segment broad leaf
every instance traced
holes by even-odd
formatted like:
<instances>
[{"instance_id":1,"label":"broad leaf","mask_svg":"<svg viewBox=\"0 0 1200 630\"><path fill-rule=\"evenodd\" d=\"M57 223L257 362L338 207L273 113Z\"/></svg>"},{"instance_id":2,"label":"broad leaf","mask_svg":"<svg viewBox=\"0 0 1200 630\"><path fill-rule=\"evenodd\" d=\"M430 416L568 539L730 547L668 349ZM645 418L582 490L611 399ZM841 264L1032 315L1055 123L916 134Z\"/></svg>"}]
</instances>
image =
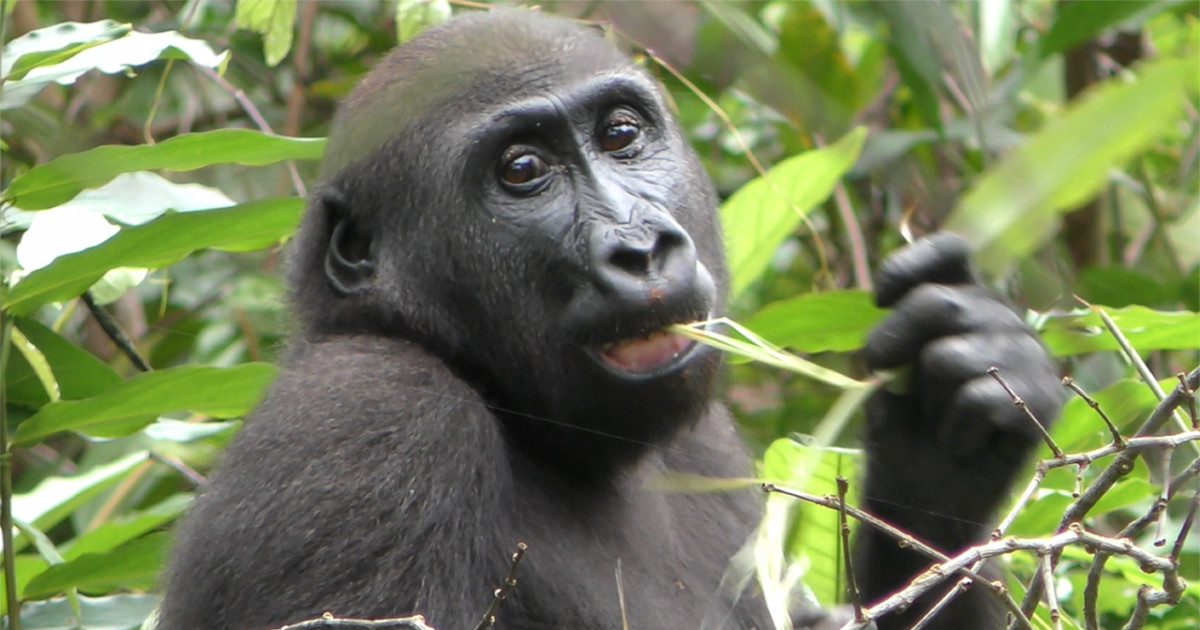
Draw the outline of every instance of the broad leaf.
<instances>
[{"instance_id":1,"label":"broad leaf","mask_svg":"<svg viewBox=\"0 0 1200 630\"><path fill-rule=\"evenodd\" d=\"M14 518L30 523L38 529L45 531L57 524L78 507L109 487L122 480L127 473L147 460L147 452L141 451L133 453L107 464L97 466L83 473L65 477L50 477L43 480L30 491L14 495L12 505Z\"/></svg>"},{"instance_id":2,"label":"broad leaf","mask_svg":"<svg viewBox=\"0 0 1200 630\"><path fill-rule=\"evenodd\" d=\"M19 425L13 441L19 445L29 445L60 431L75 431L95 436L110 437L128 434L144 427L161 414L184 410L225 418L244 415L257 403L276 373L276 367L263 363L249 363L227 368L185 366L140 374L98 396L82 400L52 402Z\"/></svg>"},{"instance_id":3,"label":"broad leaf","mask_svg":"<svg viewBox=\"0 0 1200 630\"><path fill-rule=\"evenodd\" d=\"M1158 311L1136 305L1120 309L1104 309L1136 350L1142 352L1157 350L1200 350L1200 313L1185 311ZM1120 349L1117 341L1107 330L1098 315L1089 311L1064 315L1055 315L1048 318L1041 331L1042 338L1053 354L1057 356L1066 356L1092 352Z\"/></svg>"},{"instance_id":4,"label":"broad leaf","mask_svg":"<svg viewBox=\"0 0 1200 630\"><path fill-rule=\"evenodd\" d=\"M749 182L731 196L722 206L721 213L731 275L731 290L734 295L742 291L766 269L776 249L796 228L806 214L830 195L841 176L853 165L859 154L866 134L866 128L858 128L827 147L798 155L777 164L764 175Z\"/></svg>"},{"instance_id":5,"label":"broad leaf","mask_svg":"<svg viewBox=\"0 0 1200 630\"><path fill-rule=\"evenodd\" d=\"M276 66L289 52L292 41L293 27L297 6L297 0L238 0L236 4L236 25L240 28L252 30L263 34L265 60L268 66Z\"/></svg>"},{"instance_id":6,"label":"broad leaf","mask_svg":"<svg viewBox=\"0 0 1200 630\"><path fill-rule=\"evenodd\" d=\"M154 145L105 145L83 152L64 155L34 168L14 179L3 195L3 200L26 210L38 210L57 206L71 199L82 190L101 186L121 173L159 169L189 171L216 164L231 163L252 166L259 166L287 160L319 160L325 144L325 139L284 137L243 129L227 129L179 135Z\"/></svg>"},{"instance_id":7,"label":"broad leaf","mask_svg":"<svg viewBox=\"0 0 1200 630\"><path fill-rule=\"evenodd\" d=\"M117 74L161 58L187 59L194 63L211 68L221 68L228 59L228 53L215 54L207 42L186 37L175 31L157 33L127 32L122 36L109 39L119 27L108 21L90 25L69 23L40 29L50 35L66 27L86 29L88 33L94 33L92 39L73 46L69 45L58 54L39 53L37 57L14 68L14 75L20 78L5 81L0 109L10 109L26 104L50 83L69 85L85 73L93 70L109 74Z\"/></svg>"},{"instance_id":8,"label":"broad leaf","mask_svg":"<svg viewBox=\"0 0 1200 630\"><path fill-rule=\"evenodd\" d=\"M94 247L58 258L48 266L30 273L7 292L3 307L17 315L27 314L39 306L76 297L98 280L106 271L120 267L158 268L176 262L194 251L205 248L244 250L260 248L275 242L293 232L303 209L303 200L289 197L264 200L212 211L169 214L144 225L124 229L112 238Z\"/></svg>"},{"instance_id":9,"label":"broad leaf","mask_svg":"<svg viewBox=\"0 0 1200 630\"><path fill-rule=\"evenodd\" d=\"M748 328L776 345L790 347L803 352L848 351L862 347L871 328L885 316L886 312L876 307L869 292L853 290L807 294L769 304L743 323Z\"/></svg>"},{"instance_id":10,"label":"broad leaf","mask_svg":"<svg viewBox=\"0 0 1200 630\"><path fill-rule=\"evenodd\" d=\"M110 552L85 554L74 560L52 566L29 581L22 594L22 598L37 598L46 597L74 587L85 588L93 591L153 585L162 569L170 542L170 535L165 532L157 532L129 542Z\"/></svg>"},{"instance_id":11,"label":"broad leaf","mask_svg":"<svg viewBox=\"0 0 1200 630\"><path fill-rule=\"evenodd\" d=\"M1200 65L1196 58L1159 60L1142 65L1137 81L1110 80L1096 88L1059 119L1053 120L981 178L948 219L944 229L964 235L978 252L976 258L982 267L996 275L1003 275L1012 263L1042 247L1058 228L1058 214L1070 210L1094 196L1107 181L1111 170L1150 146L1160 137L1177 128L1178 113L1184 102L1184 92L1195 93L1200 86Z\"/></svg>"}]
</instances>

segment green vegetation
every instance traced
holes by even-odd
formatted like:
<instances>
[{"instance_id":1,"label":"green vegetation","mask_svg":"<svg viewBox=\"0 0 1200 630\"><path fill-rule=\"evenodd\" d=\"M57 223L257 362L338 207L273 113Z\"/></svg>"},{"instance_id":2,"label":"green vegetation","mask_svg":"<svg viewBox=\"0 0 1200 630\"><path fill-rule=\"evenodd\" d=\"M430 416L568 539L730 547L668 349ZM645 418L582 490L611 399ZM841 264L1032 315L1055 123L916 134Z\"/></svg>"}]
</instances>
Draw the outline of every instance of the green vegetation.
<instances>
[{"instance_id":1,"label":"green vegetation","mask_svg":"<svg viewBox=\"0 0 1200 630\"><path fill-rule=\"evenodd\" d=\"M1200 501L1200 444L1194 395L1159 404L1200 361L1200 11L1195 2L1023 0L984 2L544 2L543 10L611 24L610 35L667 86L682 123L726 201L721 211L732 269L731 317L760 336L771 366L732 356L727 399L760 453L762 479L818 495L836 494L836 476L855 478L857 405L866 377L853 354L882 313L869 302L871 268L907 238L944 228L967 236L991 282L1022 306L1084 398L1075 391L1051 437L1067 455L1056 458L1047 447L1004 523L1022 550L1007 552L1015 600L1035 582L1033 628L1195 628L1200 622L1200 538L1185 537ZM284 0L58 2L1 1L0 108L0 449L6 623L31 628L135 628L149 615L174 522L268 383L288 325L281 255L302 211L336 101L394 43L477 3L424 0L319 3ZM801 580L823 604L844 599L837 511L773 493L754 554L769 598L779 598ZM779 369L779 346L838 376L816 379ZM1133 450L1116 446L1102 414L1128 439L1150 418L1167 420ZM1052 609L1042 588L1043 562L1049 565ZM672 482L716 491L712 481L678 479ZM1085 534L1050 539L1076 521ZM1105 474L1115 461L1127 462L1128 475ZM1105 546L1128 536L1132 551Z\"/></svg>"}]
</instances>

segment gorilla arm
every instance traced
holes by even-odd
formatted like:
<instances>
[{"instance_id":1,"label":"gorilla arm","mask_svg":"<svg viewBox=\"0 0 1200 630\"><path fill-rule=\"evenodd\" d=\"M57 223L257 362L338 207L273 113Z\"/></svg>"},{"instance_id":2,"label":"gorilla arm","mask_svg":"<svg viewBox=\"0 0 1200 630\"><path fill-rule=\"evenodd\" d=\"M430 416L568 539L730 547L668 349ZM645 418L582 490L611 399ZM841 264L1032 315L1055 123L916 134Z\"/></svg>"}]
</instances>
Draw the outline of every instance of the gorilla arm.
<instances>
[{"instance_id":1,"label":"gorilla arm","mask_svg":"<svg viewBox=\"0 0 1200 630\"><path fill-rule=\"evenodd\" d=\"M937 234L900 251L885 262L877 278L877 303L895 310L870 336L865 357L872 370L910 366L906 394L883 390L870 401L867 413L867 471L863 497L866 509L950 555L988 538L994 512L1007 496L1015 476L1037 442L1037 429L986 370L994 365L1042 423L1051 422L1062 404L1057 370L1033 332L1011 307L976 284L969 266L967 244L952 234ZM900 548L893 538L863 526L859 532L855 553L856 577L865 601L872 603L896 591L933 562L915 551ZM928 628L943 629L1003 627L1003 608L979 585L960 595ZM946 591L944 587L914 604L906 613L878 619L880 630L909 627Z\"/></svg>"},{"instance_id":2,"label":"gorilla arm","mask_svg":"<svg viewBox=\"0 0 1200 630\"><path fill-rule=\"evenodd\" d=\"M284 372L224 457L221 473L196 503L182 530L169 575L160 630L273 627L330 612L336 616L375 618L420 613L442 628L472 628L508 569L508 556L516 540L503 538L496 522L482 522L499 512L509 472L496 424L476 394L443 366L413 344L380 338L342 338L300 347L289 362L295 369Z\"/></svg>"}]
</instances>

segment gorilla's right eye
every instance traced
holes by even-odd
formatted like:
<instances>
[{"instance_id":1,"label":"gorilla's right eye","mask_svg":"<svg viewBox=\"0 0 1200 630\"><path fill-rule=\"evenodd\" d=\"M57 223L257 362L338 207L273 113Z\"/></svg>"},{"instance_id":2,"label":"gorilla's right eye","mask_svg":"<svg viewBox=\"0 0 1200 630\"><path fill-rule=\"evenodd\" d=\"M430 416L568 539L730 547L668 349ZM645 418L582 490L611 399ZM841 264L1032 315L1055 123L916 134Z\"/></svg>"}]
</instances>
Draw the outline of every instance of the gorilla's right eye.
<instances>
[{"instance_id":1,"label":"gorilla's right eye","mask_svg":"<svg viewBox=\"0 0 1200 630\"><path fill-rule=\"evenodd\" d=\"M526 193L533 192L543 182L550 172L550 167L544 159L527 146L513 146L504 152L499 169L499 177L502 183L512 191Z\"/></svg>"}]
</instances>

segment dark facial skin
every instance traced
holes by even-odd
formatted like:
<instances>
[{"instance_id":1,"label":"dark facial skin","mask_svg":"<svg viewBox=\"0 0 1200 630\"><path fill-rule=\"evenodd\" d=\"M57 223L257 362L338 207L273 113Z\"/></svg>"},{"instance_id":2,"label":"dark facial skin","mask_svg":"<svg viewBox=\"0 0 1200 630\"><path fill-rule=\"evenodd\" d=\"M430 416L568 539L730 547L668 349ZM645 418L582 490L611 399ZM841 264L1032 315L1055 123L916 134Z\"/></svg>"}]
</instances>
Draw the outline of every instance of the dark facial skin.
<instances>
[{"instance_id":1,"label":"dark facial skin","mask_svg":"<svg viewBox=\"0 0 1200 630\"><path fill-rule=\"evenodd\" d=\"M322 615L375 618L420 613L441 630L473 627L504 575L517 540L529 545L517 588L502 605L496 628L616 628L627 617L630 627L668 629L773 627L756 587L729 587L730 560L749 539L760 517L757 491L665 495L644 485L667 471L718 477L747 477L753 466L716 394L719 355L664 331L667 326L722 314L726 277L713 189L652 79L590 30L527 12L503 11L459 18L408 43L377 65L339 109L317 187L294 245L290 276L299 329L282 375L228 450L219 470L182 528L167 578L161 629L265 628ZM880 271L880 303L897 311L868 342L867 359L875 367L914 365L910 392L878 396L869 409L867 506L949 553L980 540L1034 439L1001 388L987 389L986 367L998 364L1042 419L1057 412L1057 377L1041 346L1012 310L976 285L961 240L942 235L896 254ZM929 563L867 532L856 544L856 574L872 602L900 587ZM999 628L992 600L972 590L930 628ZM797 606L798 626L822 629L839 617ZM880 629L906 627L894 618L880 621Z\"/></svg>"}]
</instances>

